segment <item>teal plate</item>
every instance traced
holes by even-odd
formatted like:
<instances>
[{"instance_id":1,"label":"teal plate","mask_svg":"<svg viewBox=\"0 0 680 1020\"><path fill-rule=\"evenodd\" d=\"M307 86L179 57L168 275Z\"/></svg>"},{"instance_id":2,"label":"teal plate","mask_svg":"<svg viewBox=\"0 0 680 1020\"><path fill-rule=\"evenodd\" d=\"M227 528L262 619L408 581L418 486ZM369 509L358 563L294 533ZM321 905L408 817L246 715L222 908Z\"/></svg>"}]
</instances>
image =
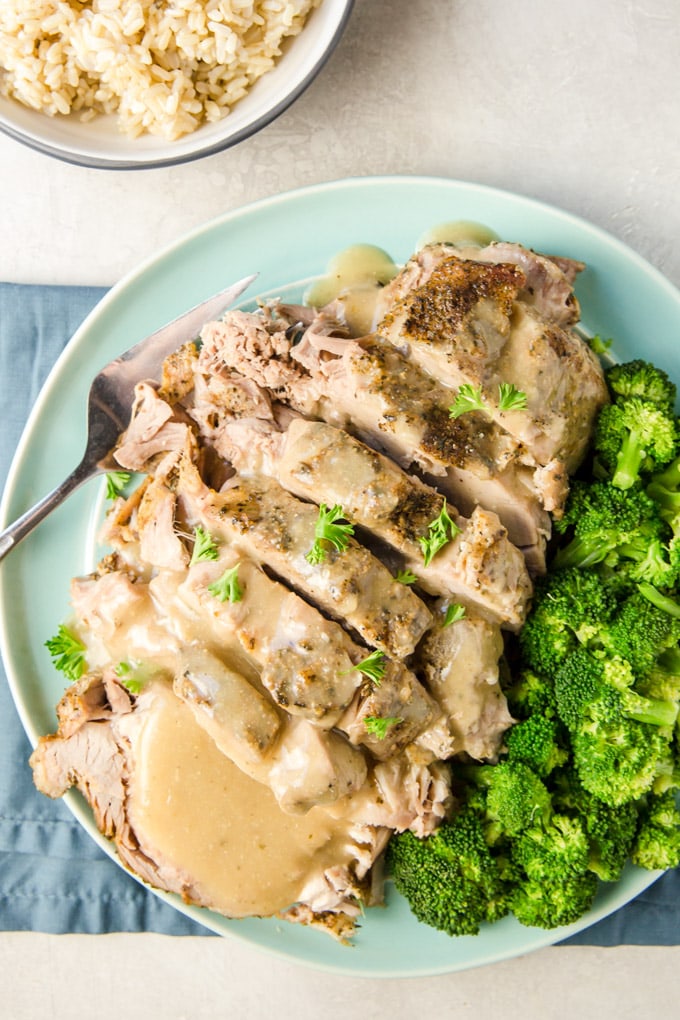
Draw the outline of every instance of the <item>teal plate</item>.
<instances>
[{"instance_id":1,"label":"teal plate","mask_svg":"<svg viewBox=\"0 0 680 1020\"><path fill-rule=\"evenodd\" d=\"M408 257L425 231L446 221L469 220L485 223L501 236L541 251L579 259L588 264L577 285L585 329L615 339L615 355L621 360L640 354L674 374L680 326L680 294L664 277L619 241L576 217L523 197L465 182L415 177L370 177L333 182L287 193L226 214L165 250L115 286L85 321L59 358L35 406L15 456L2 507L2 519L8 523L59 483L79 460L84 448L86 399L91 380L105 363L164 323L244 275L258 270L257 294L295 293L324 271L329 260L342 249L359 242L379 245L399 263ZM229 920L208 911L186 906L178 898L161 894L162 898L212 931L238 939L289 960L335 972L371 977L404 977L447 973L524 954L572 935L627 903L659 876L630 868L619 883L602 889L593 908L579 923L550 932L522 927L511 917L485 929L477 936L452 939L415 921L403 899L388 885L386 907L368 910L352 948L341 946L320 932L270 919ZM14 699L31 742L56 728L55 705L63 692L63 682L52 666L43 641L68 614L69 579L93 566L95 528L102 511L101 482L91 482L79 490L4 561L0 575L0 619L3 653ZM83 826L112 858L112 849L95 828L90 811L77 794L68 794L65 801Z\"/></svg>"}]
</instances>

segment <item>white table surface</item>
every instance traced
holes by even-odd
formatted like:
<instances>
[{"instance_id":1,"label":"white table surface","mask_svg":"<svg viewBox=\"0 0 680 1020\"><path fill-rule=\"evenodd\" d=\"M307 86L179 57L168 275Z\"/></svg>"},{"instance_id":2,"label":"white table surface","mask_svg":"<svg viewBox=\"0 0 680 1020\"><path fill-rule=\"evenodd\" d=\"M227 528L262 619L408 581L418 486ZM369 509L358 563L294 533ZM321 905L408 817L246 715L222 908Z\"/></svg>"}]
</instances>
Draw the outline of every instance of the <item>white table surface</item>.
<instances>
[{"instance_id":1,"label":"white table surface","mask_svg":"<svg viewBox=\"0 0 680 1020\"><path fill-rule=\"evenodd\" d=\"M324 71L292 108L255 137L226 152L185 166L151 171L92 171L51 160L0 135L0 279L18 282L111 284L156 250L213 217L249 201L310 183L363 174L428 174L476 181L542 199L586 218L626 242L680 286L680 7L676 0L552 0L551 4L520 0L358 0L346 34ZM386 981L326 975L261 954L229 939L169 939L149 935L89 937L0 934L1 1020L159 1017L173 1020L221 1017L340 1018L356 1010L363 1018L499 1015L522 1018L679 1016L676 995L680 948L554 948L464 973L428 979Z\"/></svg>"}]
</instances>

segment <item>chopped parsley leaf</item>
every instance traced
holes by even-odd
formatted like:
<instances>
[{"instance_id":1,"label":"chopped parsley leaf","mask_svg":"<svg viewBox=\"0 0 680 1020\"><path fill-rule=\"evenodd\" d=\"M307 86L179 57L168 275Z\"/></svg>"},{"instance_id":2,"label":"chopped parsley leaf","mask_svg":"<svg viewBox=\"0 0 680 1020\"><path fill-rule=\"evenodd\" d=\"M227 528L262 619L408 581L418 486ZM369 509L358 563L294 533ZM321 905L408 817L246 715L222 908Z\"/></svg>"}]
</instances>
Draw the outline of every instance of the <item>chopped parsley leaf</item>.
<instances>
[{"instance_id":1,"label":"chopped parsley leaf","mask_svg":"<svg viewBox=\"0 0 680 1020\"><path fill-rule=\"evenodd\" d=\"M315 527L315 542L305 557L309 563L315 565L325 561L327 554L327 549L324 543L328 543L340 552L344 551L349 544L350 538L354 533L353 525L344 518L342 507L338 504L329 509L325 504L320 504L318 517ZM344 523L336 523L341 520Z\"/></svg>"}]
</instances>

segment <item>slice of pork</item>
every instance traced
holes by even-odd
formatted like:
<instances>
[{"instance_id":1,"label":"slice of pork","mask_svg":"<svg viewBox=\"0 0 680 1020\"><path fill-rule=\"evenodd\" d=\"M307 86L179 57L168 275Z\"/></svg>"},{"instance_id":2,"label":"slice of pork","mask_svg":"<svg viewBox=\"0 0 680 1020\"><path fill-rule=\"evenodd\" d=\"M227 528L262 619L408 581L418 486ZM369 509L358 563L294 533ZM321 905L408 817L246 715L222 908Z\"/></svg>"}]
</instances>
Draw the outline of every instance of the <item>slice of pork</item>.
<instances>
[{"instance_id":1,"label":"slice of pork","mask_svg":"<svg viewBox=\"0 0 680 1020\"><path fill-rule=\"evenodd\" d=\"M315 531L319 513L316 506L298 500L276 483L261 479L240 479L219 493L206 486L193 464L184 460L177 492L183 512L192 525L200 525L216 539L270 569L325 610L351 627L370 645L398 659L410 655L431 621L429 610L415 593L394 579L389 571L375 556L352 538L345 550L329 549L322 563L312 563L306 558L315 542Z\"/></svg>"},{"instance_id":2,"label":"slice of pork","mask_svg":"<svg viewBox=\"0 0 680 1020\"><path fill-rule=\"evenodd\" d=\"M550 519L535 488L532 467L522 463L523 450L514 439L477 413L452 420L447 410L452 398L390 344L375 338L334 342L332 351L304 341L294 347L287 341L284 326L266 315L226 316L222 322L208 324L202 333L206 366L229 366L271 390L273 396L306 417L321 419L349 430L375 448L385 452L407 471L415 469L433 480L439 490L467 517L478 504L499 515L513 543L522 549L536 570L542 569L545 540L550 532Z\"/></svg>"},{"instance_id":3,"label":"slice of pork","mask_svg":"<svg viewBox=\"0 0 680 1020\"><path fill-rule=\"evenodd\" d=\"M417 668L425 685L443 713L451 739L450 755L466 754L477 760L496 761L501 747L504 734L513 722L499 682L499 664L503 651L503 640L498 628L472 613L446 626L444 622L447 603L443 601L438 606L437 619L418 649ZM426 730L419 738L419 743L428 746L428 734Z\"/></svg>"},{"instance_id":4,"label":"slice of pork","mask_svg":"<svg viewBox=\"0 0 680 1020\"><path fill-rule=\"evenodd\" d=\"M508 540L506 530L496 515L477 506L468 520L449 504L447 512L460 531L426 566L420 542L428 537L430 524L440 515L443 503L439 493L342 429L323 422L294 418L283 433L267 422L244 419L225 424L221 434L219 449L244 477L251 473L271 476L292 493L307 500L332 505L341 503L349 518L399 552L402 567L414 573L418 586L431 595L452 597L513 630L524 621L531 585L522 554Z\"/></svg>"},{"instance_id":5,"label":"slice of pork","mask_svg":"<svg viewBox=\"0 0 680 1020\"><path fill-rule=\"evenodd\" d=\"M568 472L574 472L582 460L597 411L608 400L601 365L587 344L565 326L566 314L559 315L558 308L573 310L565 294L572 295L570 281L553 262L513 245L496 245L478 252L475 258L463 257L449 245L435 245L420 250L381 294L382 317L376 331L437 380L456 391L465 383L480 390L491 417L525 446L540 466L558 460ZM506 411L499 408L499 386L512 383L526 395L526 408ZM508 263L496 261L506 254Z\"/></svg>"}]
</instances>

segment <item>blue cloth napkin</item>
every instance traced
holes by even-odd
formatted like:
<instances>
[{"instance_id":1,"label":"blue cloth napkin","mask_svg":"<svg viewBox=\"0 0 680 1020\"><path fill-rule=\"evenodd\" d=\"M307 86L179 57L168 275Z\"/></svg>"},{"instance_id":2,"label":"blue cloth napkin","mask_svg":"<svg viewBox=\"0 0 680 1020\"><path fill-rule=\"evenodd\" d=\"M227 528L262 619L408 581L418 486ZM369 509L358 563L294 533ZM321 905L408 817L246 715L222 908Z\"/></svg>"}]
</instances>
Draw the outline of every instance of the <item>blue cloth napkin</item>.
<instances>
[{"instance_id":1,"label":"blue cloth napkin","mask_svg":"<svg viewBox=\"0 0 680 1020\"><path fill-rule=\"evenodd\" d=\"M211 934L204 928L166 905L106 857L61 802L49 800L35 791L28 762L31 749L15 709L0 666L0 930L30 930L51 933L157 932L173 935ZM0 487L4 482L24 424L47 374L70 336L104 293L103 289L0 284L0 406L4 423L0 435ZM634 901L565 943L606 946L625 944L671 945L680 942L680 869L664 876Z\"/></svg>"}]
</instances>

